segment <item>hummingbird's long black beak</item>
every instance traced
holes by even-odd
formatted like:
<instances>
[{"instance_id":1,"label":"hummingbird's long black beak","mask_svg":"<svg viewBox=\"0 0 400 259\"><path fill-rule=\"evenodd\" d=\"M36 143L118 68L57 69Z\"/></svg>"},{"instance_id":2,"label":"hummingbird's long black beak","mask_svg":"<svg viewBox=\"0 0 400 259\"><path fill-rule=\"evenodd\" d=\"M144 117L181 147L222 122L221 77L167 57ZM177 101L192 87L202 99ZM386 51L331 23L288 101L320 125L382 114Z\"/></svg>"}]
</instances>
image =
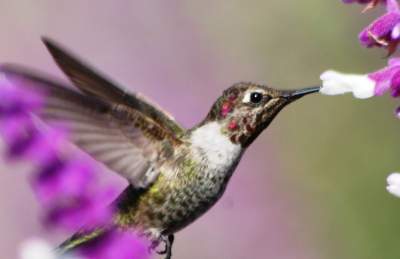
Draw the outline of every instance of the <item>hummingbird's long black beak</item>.
<instances>
[{"instance_id":1,"label":"hummingbird's long black beak","mask_svg":"<svg viewBox=\"0 0 400 259\"><path fill-rule=\"evenodd\" d=\"M282 95L282 97L284 97L288 99L293 100L297 99L309 94L319 92L321 87L319 86L315 87L310 87L297 90L285 91Z\"/></svg>"}]
</instances>

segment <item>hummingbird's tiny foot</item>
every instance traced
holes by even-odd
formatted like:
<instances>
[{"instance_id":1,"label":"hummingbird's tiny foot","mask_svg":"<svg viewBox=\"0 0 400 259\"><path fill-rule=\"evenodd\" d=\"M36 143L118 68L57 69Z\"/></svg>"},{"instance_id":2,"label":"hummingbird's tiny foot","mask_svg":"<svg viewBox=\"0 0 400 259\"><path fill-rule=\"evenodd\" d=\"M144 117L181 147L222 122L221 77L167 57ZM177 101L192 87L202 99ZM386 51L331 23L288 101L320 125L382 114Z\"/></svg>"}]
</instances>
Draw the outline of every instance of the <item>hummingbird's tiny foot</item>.
<instances>
[{"instance_id":1,"label":"hummingbird's tiny foot","mask_svg":"<svg viewBox=\"0 0 400 259\"><path fill-rule=\"evenodd\" d=\"M167 237L163 236L162 235L161 242L164 243L164 249L162 250L158 250L154 249L157 254L162 255L166 254L166 259L170 259L172 254L172 245L174 241L174 235L170 234L172 235L165 236ZM159 246L159 243L158 244Z\"/></svg>"},{"instance_id":2,"label":"hummingbird's tiny foot","mask_svg":"<svg viewBox=\"0 0 400 259\"><path fill-rule=\"evenodd\" d=\"M166 254L168 251L167 245L165 241L163 239L164 247L162 250L158 250L156 249L159 245L158 243L153 249L157 254L162 255Z\"/></svg>"},{"instance_id":3,"label":"hummingbird's tiny foot","mask_svg":"<svg viewBox=\"0 0 400 259\"><path fill-rule=\"evenodd\" d=\"M150 253L155 251L156 253L161 254L165 254L167 249L165 247L165 252L161 253L158 252L160 251L157 251L157 246L158 248L161 242L165 243L165 239L161 233L156 229L151 228L144 232L143 235L149 239L151 243L148 249L149 253Z\"/></svg>"},{"instance_id":4,"label":"hummingbird's tiny foot","mask_svg":"<svg viewBox=\"0 0 400 259\"><path fill-rule=\"evenodd\" d=\"M174 240L174 236L172 233L170 236L169 234L166 241L165 239L166 248L167 252L166 250L166 255L165 259L171 259L172 255L172 247Z\"/></svg>"},{"instance_id":5,"label":"hummingbird's tiny foot","mask_svg":"<svg viewBox=\"0 0 400 259\"><path fill-rule=\"evenodd\" d=\"M152 241L149 247L148 248L148 252L151 253L154 251L159 254L161 254L156 250L160 243L160 241L158 240L156 241Z\"/></svg>"}]
</instances>

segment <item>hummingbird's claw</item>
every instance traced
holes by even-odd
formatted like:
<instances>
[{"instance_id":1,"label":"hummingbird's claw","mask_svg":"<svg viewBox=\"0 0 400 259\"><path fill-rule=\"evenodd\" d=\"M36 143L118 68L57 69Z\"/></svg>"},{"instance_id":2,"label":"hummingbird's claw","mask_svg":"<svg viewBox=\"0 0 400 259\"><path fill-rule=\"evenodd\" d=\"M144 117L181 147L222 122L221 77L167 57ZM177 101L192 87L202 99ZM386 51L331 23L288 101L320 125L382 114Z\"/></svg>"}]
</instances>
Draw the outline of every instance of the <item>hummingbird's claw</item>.
<instances>
[{"instance_id":1,"label":"hummingbird's claw","mask_svg":"<svg viewBox=\"0 0 400 259\"><path fill-rule=\"evenodd\" d=\"M162 241L165 245L164 250L158 251L156 251L156 253L162 255L166 254L165 259L171 259L172 255L172 247L174 240L174 235L172 234L170 235L168 235L167 238L163 237L162 240Z\"/></svg>"},{"instance_id":2,"label":"hummingbird's claw","mask_svg":"<svg viewBox=\"0 0 400 259\"><path fill-rule=\"evenodd\" d=\"M164 248L161 250L157 250L156 248L160 245L158 244L155 246L153 246L153 249L157 254L162 255L166 254L168 250L167 246L166 241L163 240L162 242L164 243Z\"/></svg>"},{"instance_id":3,"label":"hummingbird's claw","mask_svg":"<svg viewBox=\"0 0 400 259\"><path fill-rule=\"evenodd\" d=\"M174 240L174 234L173 236L172 234L168 236L167 249L167 254L165 259L171 259L172 255L172 247Z\"/></svg>"}]
</instances>

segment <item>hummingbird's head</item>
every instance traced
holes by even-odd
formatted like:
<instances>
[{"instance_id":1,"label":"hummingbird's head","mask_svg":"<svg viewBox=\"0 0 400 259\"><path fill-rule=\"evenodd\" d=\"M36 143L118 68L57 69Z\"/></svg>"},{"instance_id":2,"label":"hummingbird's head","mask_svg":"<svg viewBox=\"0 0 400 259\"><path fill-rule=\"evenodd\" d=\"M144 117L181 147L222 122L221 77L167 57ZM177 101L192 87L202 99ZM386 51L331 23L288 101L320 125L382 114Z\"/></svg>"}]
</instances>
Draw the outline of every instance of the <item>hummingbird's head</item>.
<instances>
[{"instance_id":1,"label":"hummingbird's head","mask_svg":"<svg viewBox=\"0 0 400 259\"><path fill-rule=\"evenodd\" d=\"M241 144L243 147L247 147L271 122L283 107L296 100L308 94L318 92L321 87L314 87L297 90L278 90L263 85L259 85L251 83L237 83L223 92L223 94L216 102L213 106L206 119L206 122L215 121L221 124L223 133L229 137L232 142Z\"/></svg>"}]
</instances>

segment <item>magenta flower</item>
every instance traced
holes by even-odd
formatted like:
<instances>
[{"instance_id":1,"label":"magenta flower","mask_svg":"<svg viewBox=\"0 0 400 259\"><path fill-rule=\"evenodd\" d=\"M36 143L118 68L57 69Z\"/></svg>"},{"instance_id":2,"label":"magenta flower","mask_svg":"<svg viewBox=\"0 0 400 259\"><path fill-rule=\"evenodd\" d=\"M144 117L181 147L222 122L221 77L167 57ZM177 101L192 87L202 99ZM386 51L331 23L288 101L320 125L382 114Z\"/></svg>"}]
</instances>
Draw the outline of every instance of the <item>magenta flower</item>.
<instances>
[{"instance_id":1,"label":"magenta flower","mask_svg":"<svg viewBox=\"0 0 400 259\"><path fill-rule=\"evenodd\" d=\"M13 85L6 79L4 75L0 74L1 99L0 106L0 116L4 117L8 117L13 116L24 114L28 111L33 111L37 110L41 107L43 103L43 99L41 95L27 90L18 88Z\"/></svg>"},{"instance_id":2,"label":"magenta flower","mask_svg":"<svg viewBox=\"0 0 400 259\"><path fill-rule=\"evenodd\" d=\"M382 69L375 72L369 74L368 77L375 82L375 95L383 95L385 92L390 91L393 97L399 97L400 91L400 58L393 58L388 60L388 66Z\"/></svg>"},{"instance_id":3,"label":"magenta flower","mask_svg":"<svg viewBox=\"0 0 400 259\"><path fill-rule=\"evenodd\" d=\"M375 6L380 3L386 3L386 0L342 0L342 2L347 3L354 3L365 4L369 4Z\"/></svg>"},{"instance_id":4,"label":"magenta flower","mask_svg":"<svg viewBox=\"0 0 400 259\"><path fill-rule=\"evenodd\" d=\"M20 155L25 152L36 135L34 130L32 121L29 117L27 111L36 111L42 106L42 100L41 96L29 91L24 91L11 85L5 78L0 76L0 87L2 99L0 103L0 126L1 132L4 136L4 139L8 147L7 153L9 158L12 158L16 155Z\"/></svg>"},{"instance_id":5,"label":"magenta flower","mask_svg":"<svg viewBox=\"0 0 400 259\"><path fill-rule=\"evenodd\" d=\"M9 159L17 159L28 149L35 134L31 120L27 119L28 115L26 114L15 114L11 116L8 114L4 115L0 115L1 120L0 122L1 132L4 137L4 139L7 148L6 152Z\"/></svg>"},{"instance_id":6,"label":"magenta flower","mask_svg":"<svg viewBox=\"0 0 400 259\"><path fill-rule=\"evenodd\" d=\"M14 160L23 159L32 163L35 168L31 178L32 187L42 207L45 226L60 228L73 233L82 227L93 228L108 226L112 223L113 208L104 203L116 194L114 188L107 186L99 186L96 176L96 168L91 161L74 157L64 148L67 134L65 130L56 129L38 128L32 119L31 113L40 109L44 97L40 94L31 92L21 86L14 85L7 80L4 74L0 74L0 95L2 99L0 103L0 134L4 135L8 157ZM131 233L111 229L96 246L91 246L82 254L83 258L96 259L131 259L136 258L140 259L148 257L147 246Z\"/></svg>"},{"instance_id":7,"label":"magenta flower","mask_svg":"<svg viewBox=\"0 0 400 259\"><path fill-rule=\"evenodd\" d=\"M381 2L387 2L384 0L341 0L345 3L352 3L367 4L371 4L376 5Z\"/></svg>"},{"instance_id":8,"label":"magenta flower","mask_svg":"<svg viewBox=\"0 0 400 259\"><path fill-rule=\"evenodd\" d=\"M377 19L362 31L359 36L359 39L362 45L368 48L375 47L383 47L389 50L389 55L395 51L400 39L400 9L397 0L387 0L387 13Z\"/></svg>"},{"instance_id":9,"label":"magenta flower","mask_svg":"<svg viewBox=\"0 0 400 259\"><path fill-rule=\"evenodd\" d=\"M88 190L90 184L94 177L90 161L73 160L68 163L60 160L56 159L45 167L40 168L37 173L33 175L32 185L40 202L44 205L53 204L64 197L79 197L84 195Z\"/></svg>"},{"instance_id":10,"label":"magenta flower","mask_svg":"<svg viewBox=\"0 0 400 259\"><path fill-rule=\"evenodd\" d=\"M47 226L53 226L69 230L75 232L84 227L90 229L106 226L112 223L112 214L113 210L104 203L107 198L114 195L115 193L113 189L112 189L95 192L87 192L82 195L68 197L68 195L57 200L58 203L52 206L48 206L45 212L45 222Z\"/></svg>"},{"instance_id":11,"label":"magenta flower","mask_svg":"<svg viewBox=\"0 0 400 259\"><path fill-rule=\"evenodd\" d=\"M39 170L33 175L32 184L34 190L38 198L42 205L50 205L55 203L60 199L66 196L69 197L78 197L82 196L87 192L93 176L93 173L89 163L85 163L82 161L71 161L68 163L55 159L52 163L47 165Z\"/></svg>"},{"instance_id":12,"label":"magenta flower","mask_svg":"<svg viewBox=\"0 0 400 259\"><path fill-rule=\"evenodd\" d=\"M386 0L342 0L342 2L347 3L353 3L366 4L368 5L364 8L363 12L365 12L375 7L380 3L386 3Z\"/></svg>"},{"instance_id":13,"label":"magenta flower","mask_svg":"<svg viewBox=\"0 0 400 259\"><path fill-rule=\"evenodd\" d=\"M0 107L1 130L7 144L9 157L14 159L21 158L27 159L34 164L37 171L33 176L32 183L34 190L43 206L49 220L59 227L65 227L71 231L75 231L84 224L98 222L100 218L109 220L111 214L110 209L105 207L102 211L99 205L104 199L104 194L98 197L94 191L95 181L93 172L94 168L89 161L72 159L62 153L61 145L65 140L64 132L56 129L46 130L38 130L31 119L30 112L40 109L41 98L25 89L16 87L3 78L0 82L0 93L2 100ZM106 223L102 219L100 223Z\"/></svg>"}]
</instances>

